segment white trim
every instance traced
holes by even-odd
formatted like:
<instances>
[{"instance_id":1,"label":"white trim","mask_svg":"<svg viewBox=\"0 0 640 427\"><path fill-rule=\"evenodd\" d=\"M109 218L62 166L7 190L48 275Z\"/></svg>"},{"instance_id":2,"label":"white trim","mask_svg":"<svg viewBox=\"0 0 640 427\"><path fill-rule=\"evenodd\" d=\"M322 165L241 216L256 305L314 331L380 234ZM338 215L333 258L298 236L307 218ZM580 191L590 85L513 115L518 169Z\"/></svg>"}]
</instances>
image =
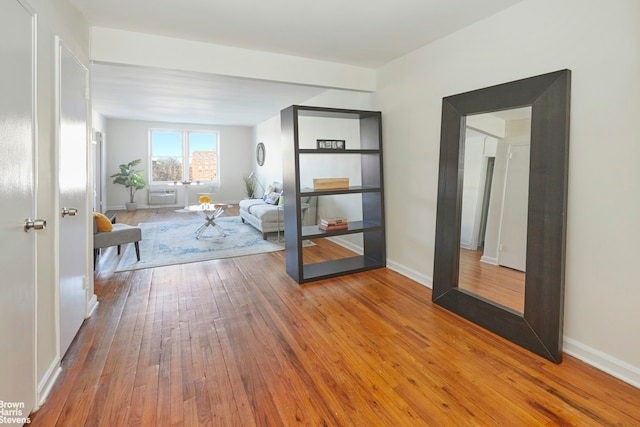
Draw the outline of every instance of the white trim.
<instances>
[{"instance_id":1,"label":"white trim","mask_svg":"<svg viewBox=\"0 0 640 427\"><path fill-rule=\"evenodd\" d=\"M394 261L387 259L386 262L386 267L407 277L428 288L432 289L432 278L419 272ZM362 247L354 244L340 237L331 237L327 239L360 255L364 254Z\"/></svg>"},{"instance_id":2,"label":"white trim","mask_svg":"<svg viewBox=\"0 0 640 427\"><path fill-rule=\"evenodd\" d=\"M91 317L96 310L99 304L99 303L97 299L97 295L93 294L92 295L87 304L87 313L85 318L87 318Z\"/></svg>"},{"instance_id":3,"label":"white trim","mask_svg":"<svg viewBox=\"0 0 640 427\"><path fill-rule=\"evenodd\" d=\"M364 254L363 248L360 246L352 243L343 238L337 236L335 237L328 237L327 240L331 241L360 255Z\"/></svg>"},{"instance_id":4,"label":"white trim","mask_svg":"<svg viewBox=\"0 0 640 427\"><path fill-rule=\"evenodd\" d=\"M55 50L54 55L54 143L53 155L54 157L53 166L54 187L53 208L53 212L56 213L60 212L59 187L59 175L60 167L59 163L60 151L61 103L61 56L62 42L60 37L56 35L54 39ZM60 258L59 254L60 240L59 225L60 227L60 215L54 215L53 226L53 244L54 250L52 256L53 257L54 283L54 318L55 350L56 358L60 359L61 356L60 351Z\"/></svg>"},{"instance_id":5,"label":"white trim","mask_svg":"<svg viewBox=\"0 0 640 427\"><path fill-rule=\"evenodd\" d=\"M36 409L41 407L46 401L57 379L62 371L60 364L61 361L59 357L56 357L47 370L40 381L37 387Z\"/></svg>"},{"instance_id":6,"label":"white trim","mask_svg":"<svg viewBox=\"0 0 640 427\"><path fill-rule=\"evenodd\" d=\"M404 276L409 278L426 287L432 289L433 285L433 281L432 277L428 276L394 261L387 259L387 268L388 268Z\"/></svg>"},{"instance_id":7,"label":"white trim","mask_svg":"<svg viewBox=\"0 0 640 427\"><path fill-rule=\"evenodd\" d=\"M94 293L94 277L93 273L94 269L93 256L93 222L92 213L94 205L94 179L95 175L93 158L94 154L94 148L92 140L93 125L92 122L93 114L92 116L91 92L90 88L91 82L90 70L78 58L73 55L84 69L85 85L85 123L86 177L85 206L86 215L84 215L85 237L85 253L90 255L86 257L84 286L85 292L85 319L90 317L97 304L97 297Z\"/></svg>"},{"instance_id":8,"label":"white trim","mask_svg":"<svg viewBox=\"0 0 640 427\"><path fill-rule=\"evenodd\" d=\"M480 259L481 262L493 265L498 265L498 263L497 258L490 257L486 256L483 255Z\"/></svg>"},{"instance_id":9,"label":"white trim","mask_svg":"<svg viewBox=\"0 0 640 427\"><path fill-rule=\"evenodd\" d=\"M31 116L32 121L31 126L31 134L32 151L31 155L32 167L32 171L31 175L33 180L32 186L31 203L32 214L37 218L41 218L38 201L38 177L39 177L38 166L39 143L38 132L38 34L37 30L38 26L38 15L27 1L19 0L17 1L31 16L31 91L31 105L32 109ZM31 363L32 367L31 377L32 383L31 387L33 403L38 408L38 393L37 389L38 373L38 322L39 318L38 305L38 291L39 287L38 262L39 236L36 232L33 245L33 272L31 278L33 282L32 308L33 320L31 327L32 351L33 351Z\"/></svg>"},{"instance_id":10,"label":"white trim","mask_svg":"<svg viewBox=\"0 0 640 427\"><path fill-rule=\"evenodd\" d=\"M563 339L563 352L580 360L629 384L640 389L640 368L632 365L591 347L565 336Z\"/></svg>"}]
</instances>

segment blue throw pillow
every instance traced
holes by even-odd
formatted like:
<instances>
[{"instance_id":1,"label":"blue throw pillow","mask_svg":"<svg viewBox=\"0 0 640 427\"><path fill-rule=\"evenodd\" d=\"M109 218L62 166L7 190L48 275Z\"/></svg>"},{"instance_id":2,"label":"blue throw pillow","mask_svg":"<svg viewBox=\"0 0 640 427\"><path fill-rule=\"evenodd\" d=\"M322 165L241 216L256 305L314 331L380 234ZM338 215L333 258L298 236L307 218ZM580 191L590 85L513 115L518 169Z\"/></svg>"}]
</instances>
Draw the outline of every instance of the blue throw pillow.
<instances>
[{"instance_id":1,"label":"blue throw pillow","mask_svg":"<svg viewBox=\"0 0 640 427\"><path fill-rule=\"evenodd\" d=\"M272 193L267 194L265 200L266 203L271 204L276 204L279 202L280 194L275 192L270 192Z\"/></svg>"}]
</instances>

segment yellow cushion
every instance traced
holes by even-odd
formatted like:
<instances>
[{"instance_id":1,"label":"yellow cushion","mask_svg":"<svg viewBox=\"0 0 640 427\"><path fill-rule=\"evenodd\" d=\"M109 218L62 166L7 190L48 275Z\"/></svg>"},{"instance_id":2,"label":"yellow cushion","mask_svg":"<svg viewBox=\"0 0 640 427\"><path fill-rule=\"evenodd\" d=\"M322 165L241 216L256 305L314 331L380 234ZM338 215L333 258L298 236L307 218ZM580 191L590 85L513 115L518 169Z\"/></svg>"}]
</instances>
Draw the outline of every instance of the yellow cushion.
<instances>
[{"instance_id":1,"label":"yellow cushion","mask_svg":"<svg viewBox=\"0 0 640 427\"><path fill-rule=\"evenodd\" d=\"M112 223L111 222L104 214L96 212L94 212L94 216L96 221L97 229L100 232L108 232L112 231L113 227Z\"/></svg>"}]
</instances>

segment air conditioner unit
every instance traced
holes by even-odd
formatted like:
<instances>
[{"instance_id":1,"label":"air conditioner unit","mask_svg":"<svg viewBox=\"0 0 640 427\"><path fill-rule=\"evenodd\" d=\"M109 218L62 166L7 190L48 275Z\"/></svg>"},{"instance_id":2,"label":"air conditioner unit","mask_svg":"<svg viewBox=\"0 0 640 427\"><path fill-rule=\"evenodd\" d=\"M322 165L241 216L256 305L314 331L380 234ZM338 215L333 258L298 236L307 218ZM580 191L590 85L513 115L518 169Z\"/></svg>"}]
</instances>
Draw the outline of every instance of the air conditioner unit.
<instances>
[{"instance_id":1,"label":"air conditioner unit","mask_svg":"<svg viewBox=\"0 0 640 427\"><path fill-rule=\"evenodd\" d=\"M177 200L176 190L174 189L163 190L155 189L149 189L149 193L148 202L149 205L175 205Z\"/></svg>"}]
</instances>

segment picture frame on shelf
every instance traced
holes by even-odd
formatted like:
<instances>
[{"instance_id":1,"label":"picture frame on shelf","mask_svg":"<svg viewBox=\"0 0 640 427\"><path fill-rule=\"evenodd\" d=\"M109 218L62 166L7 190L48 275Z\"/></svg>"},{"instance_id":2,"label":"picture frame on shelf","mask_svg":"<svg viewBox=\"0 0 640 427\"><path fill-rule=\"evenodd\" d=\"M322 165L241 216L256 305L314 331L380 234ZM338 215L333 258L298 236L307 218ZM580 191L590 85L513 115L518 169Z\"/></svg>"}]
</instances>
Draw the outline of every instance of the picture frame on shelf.
<instances>
[{"instance_id":1,"label":"picture frame on shelf","mask_svg":"<svg viewBox=\"0 0 640 427\"><path fill-rule=\"evenodd\" d=\"M346 141L344 140L337 140L321 139L317 139L317 149L341 150L345 150L346 148Z\"/></svg>"}]
</instances>

